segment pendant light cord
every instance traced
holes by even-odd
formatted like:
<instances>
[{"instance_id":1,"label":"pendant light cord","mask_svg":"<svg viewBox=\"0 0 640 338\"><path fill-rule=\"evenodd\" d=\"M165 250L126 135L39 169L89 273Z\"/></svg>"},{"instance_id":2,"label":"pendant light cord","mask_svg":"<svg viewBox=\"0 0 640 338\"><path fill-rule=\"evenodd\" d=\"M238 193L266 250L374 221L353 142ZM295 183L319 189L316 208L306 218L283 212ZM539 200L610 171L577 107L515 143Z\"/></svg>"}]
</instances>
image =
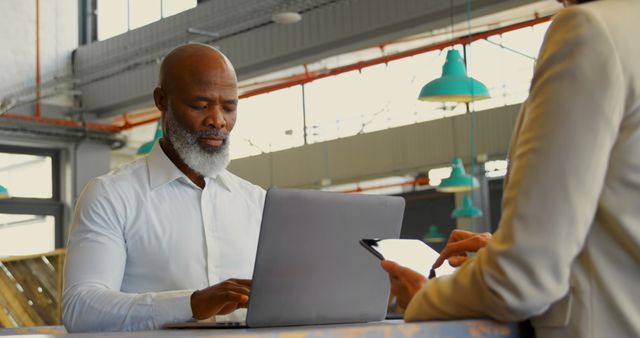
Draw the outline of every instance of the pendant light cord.
<instances>
[{"instance_id":1,"label":"pendant light cord","mask_svg":"<svg viewBox=\"0 0 640 338\"><path fill-rule=\"evenodd\" d=\"M475 109L469 109L474 100L474 91L473 84L470 79L469 83L471 90L470 92L472 100L467 105L468 111L470 115L470 149L471 171L472 178L476 175L476 161L475 157L476 151L475 132L476 128L476 118ZM470 47L472 39L471 26L471 0L466 0L467 31L469 48L465 48L465 61L467 68L467 73L471 76L470 67L470 62L468 62ZM471 231L475 232L475 221L473 217L470 220ZM473 188L470 191L471 198L473 199ZM482 207L482 203L480 203L480 207Z\"/></svg>"},{"instance_id":2,"label":"pendant light cord","mask_svg":"<svg viewBox=\"0 0 640 338\"><path fill-rule=\"evenodd\" d=\"M454 13L453 4L453 0L450 0L450 23L451 41L455 40L454 39Z\"/></svg>"}]
</instances>

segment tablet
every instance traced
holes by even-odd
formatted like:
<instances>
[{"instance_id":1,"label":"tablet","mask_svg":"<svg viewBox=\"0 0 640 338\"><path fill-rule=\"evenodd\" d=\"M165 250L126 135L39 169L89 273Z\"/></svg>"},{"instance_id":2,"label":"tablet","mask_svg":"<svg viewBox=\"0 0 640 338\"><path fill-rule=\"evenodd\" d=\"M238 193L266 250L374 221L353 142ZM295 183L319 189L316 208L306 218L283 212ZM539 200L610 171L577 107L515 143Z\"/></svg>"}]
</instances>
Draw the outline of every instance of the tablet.
<instances>
[{"instance_id":1,"label":"tablet","mask_svg":"<svg viewBox=\"0 0 640 338\"><path fill-rule=\"evenodd\" d=\"M427 277L429 276L431 268L439 256L439 253L420 240L412 239L362 239L359 243L381 260L390 260L420 273ZM436 276L441 276L451 274L456 271L446 261L442 266L435 270Z\"/></svg>"}]
</instances>

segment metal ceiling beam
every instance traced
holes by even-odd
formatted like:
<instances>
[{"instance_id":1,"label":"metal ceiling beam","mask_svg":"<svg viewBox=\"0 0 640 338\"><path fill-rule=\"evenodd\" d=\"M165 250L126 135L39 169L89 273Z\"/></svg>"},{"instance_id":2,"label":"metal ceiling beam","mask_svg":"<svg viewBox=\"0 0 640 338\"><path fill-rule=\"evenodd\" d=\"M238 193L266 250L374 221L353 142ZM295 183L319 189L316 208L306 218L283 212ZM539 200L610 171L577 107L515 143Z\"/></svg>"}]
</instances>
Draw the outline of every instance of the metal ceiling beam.
<instances>
[{"instance_id":1,"label":"metal ceiling beam","mask_svg":"<svg viewBox=\"0 0 640 338\"><path fill-rule=\"evenodd\" d=\"M348 0L314 0L284 1L303 13L303 21L294 25L277 25L270 22L270 9L264 7L266 3L274 6L279 1L234 0L207 1L193 9L110 39L77 48L74 61L74 70L80 82L79 88L83 93L83 106L91 113L103 118L113 116L133 107L147 105L152 102L151 92L157 81L158 65L163 55L172 48L189 40L188 27L220 33L220 37L212 40L233 62L241 80L353 50L371 46L402 37L444 27L449 24L449 2L438 0L370 0L366 1ZM472 0L473 18L535 2L531 0ZM459 21L465 19L464 0L454 0L455 20ZM226 29L220 24L228 21L229 16L237 19L244 17L243 24ZM239 9L246 5L248 9ZM305 7L312 9L300 10Z\"/></svg>"}]
</instances>

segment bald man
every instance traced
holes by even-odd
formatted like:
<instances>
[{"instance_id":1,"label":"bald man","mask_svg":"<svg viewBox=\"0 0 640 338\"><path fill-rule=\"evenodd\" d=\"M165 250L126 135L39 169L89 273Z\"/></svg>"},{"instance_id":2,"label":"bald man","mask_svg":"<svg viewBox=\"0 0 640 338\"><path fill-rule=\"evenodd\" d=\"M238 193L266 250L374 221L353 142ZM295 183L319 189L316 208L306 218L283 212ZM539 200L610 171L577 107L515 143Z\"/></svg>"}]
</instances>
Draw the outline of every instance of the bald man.
<instances>
[{"instance_id":1,"label":"bald man","mask_svg":"<svg viewBox=\"0 0 640 338\"><path fill-rule=\"evenodd\" d=\"M165 324L193 319L242 320L247 305L265 195L264 190L226 171L229 160L229 137L236 120L238 100L236 75L231 63L223 54L207 45L188 44L172 50L161 63L159 82L153 93L154 101L161 114L164 136L147 157L131 162L108 174L94 179L85 188L77 204L68 244L62 307L63 322L69 332L92 331L148 330L160 328Z\"/></svg>"}]
</instances>

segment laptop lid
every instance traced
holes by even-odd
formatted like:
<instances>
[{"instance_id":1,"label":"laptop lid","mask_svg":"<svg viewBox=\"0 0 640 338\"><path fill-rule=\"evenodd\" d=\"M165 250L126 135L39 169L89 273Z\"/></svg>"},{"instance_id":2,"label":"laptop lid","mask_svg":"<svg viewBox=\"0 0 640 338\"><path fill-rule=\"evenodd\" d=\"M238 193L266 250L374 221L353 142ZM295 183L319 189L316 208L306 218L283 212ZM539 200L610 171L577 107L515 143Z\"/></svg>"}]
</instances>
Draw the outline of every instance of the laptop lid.
<instances>
[{"instance_id":1,"label":"laptop lid","mask_svg":"<svg viewBox=\"0 0 640 338\"><path fill-rule=\"evenodd\" d=\"M389 293L389 278L379 265L379 260L361 247L359 241L364 238L398 238L401 228L405 202L399 197L336 193L316 191L272 188L267 192L253 277L253 282L246 322L249 327L328 324L379 321L385 317Z\"/></svg>"}]
</instances>

